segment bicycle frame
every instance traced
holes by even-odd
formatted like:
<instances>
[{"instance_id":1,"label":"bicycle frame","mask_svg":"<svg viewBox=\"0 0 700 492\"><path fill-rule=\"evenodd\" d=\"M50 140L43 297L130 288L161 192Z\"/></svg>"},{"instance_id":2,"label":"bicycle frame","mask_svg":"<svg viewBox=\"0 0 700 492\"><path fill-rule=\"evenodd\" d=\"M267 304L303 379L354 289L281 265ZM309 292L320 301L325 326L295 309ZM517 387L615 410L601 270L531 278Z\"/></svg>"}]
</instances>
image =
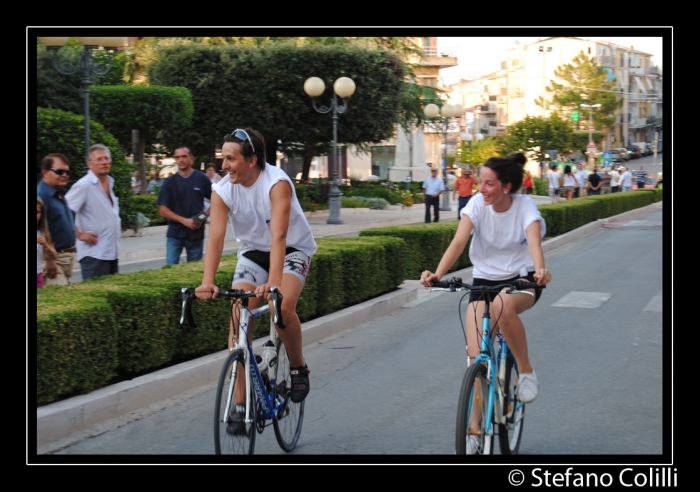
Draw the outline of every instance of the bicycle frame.
<instances>
[{"instance_id":1,"label":"bicycle frame","mask_svg":"<svg viewBox=\"0 0 700 492\"><path fill-rule=\"evenodd\" d=\"M517 365L505 340L499 331L496 335L501 345L496 355L491 333L490 302L487 298L482 321L482 335L480 345L480 353L469 365L476 363L484 363L487 367L488 393L486 423L485 428L488 429L489 435L493 435L493 424L506 424L506 416L503 411L504 399L503 388L496 388L497 384L502 384L505 380L506 357L513 357L513 363ZM508 416L512 415L515 409L510 409ZM517 405L524 405L520 401Z\"/></svg>"},{"instance_id":2,"label":"bicycle frame","mask_svg":"<svg viewBox=\"0 0 700 492\"><path fill-rule=\"evenodd\" d=\"M261 408L260 416L264 419L272 419L286 403L286 399L275 405L276 396L276 380L273 374L268 370L268 374L270 385L270 393L266 388L261 372L270 368L270 358L269 354L262 359L262 368L257 363L248 334L249 321L269 313L270 309L267 303L255 309L248 309L248 299L243 299L241 303L239 325L239 342L234 341L234 345L231 351L240 350L244 352L244 360L249 361L244 365L246 388L250 388L252 382ZM223 415L229 415L231 396L234 389L238 364L234 364L229 391L229 396L227 405ZM252 422L251 406L250 393L246 391L245 418L247 423ZM273 323L271 322L270 339L276 338L276 331ZM240 343L241 337L245 338L245 343Z\"/></svg>"}]
</instances>

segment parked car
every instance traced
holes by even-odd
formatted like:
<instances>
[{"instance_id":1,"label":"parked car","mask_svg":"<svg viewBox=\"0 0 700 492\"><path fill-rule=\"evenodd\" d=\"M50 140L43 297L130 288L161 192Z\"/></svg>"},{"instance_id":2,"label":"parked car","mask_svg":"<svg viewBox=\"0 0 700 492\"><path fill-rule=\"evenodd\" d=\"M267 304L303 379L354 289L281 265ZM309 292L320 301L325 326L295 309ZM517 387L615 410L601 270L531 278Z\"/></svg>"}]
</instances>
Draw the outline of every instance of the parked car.
<instances>
[{"instance_id":1,"label":"parked car","mask_svg":"<svg viewBox=\"0 0 700 492\"><path fill-rule=\"evenodd\" d=\"M630 160L631 158L631 154L626 148L622 147L621 148L617 148L612 150L617 150L619 151L622 158L625 162Z\"/></svg>"},{"instance_id":2,"label":"parked car","mask_svg":"<svg viewBox=\"0 0 700 492\"><path fill-rule=\"evenodd\" d=\"M618 149L613 149L609 152L611 152L611 158L612 162L620 163L625 162L625 160L623 156Z\"/></svg>"},{"instance_id":3,"label":"parked car","mask_svg":"<svg viewBox=\"0 0 700 492\"><path fill-rule=\"evenodd\" d=\"M655 183L654 178L648 176L645 180L644 184L644 188L655 188ZM632 190L634 190L638 188L637 183L633 182L632 186Z\"/></svg>"},{"instance_id":4,"label":"parked car","mask_svg":"<svg viewBox=\"0 0 700 492\"><path fill-rule=\"evenodd\" d=\"M641 151L639 147L635 145L631 145L626 147L626 148L630 153L631 158L633 159L637 159L641 157Z\"/></svg>"}]
</instances>

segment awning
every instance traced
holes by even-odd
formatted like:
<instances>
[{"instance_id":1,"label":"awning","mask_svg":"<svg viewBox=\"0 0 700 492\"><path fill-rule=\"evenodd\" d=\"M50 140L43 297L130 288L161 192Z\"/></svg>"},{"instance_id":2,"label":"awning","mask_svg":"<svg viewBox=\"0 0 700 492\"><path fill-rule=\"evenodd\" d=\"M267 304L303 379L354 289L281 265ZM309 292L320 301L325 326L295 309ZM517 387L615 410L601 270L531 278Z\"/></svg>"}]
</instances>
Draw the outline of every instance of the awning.
<instances>
[{"instance_id":1,"label":"awning","mask_svg":"<svg viewBox=\"0 0 700 492\"><path fill-rule=\"evenodd\" d=\"M656 126L662 126L662 119L658 119L654 121L653 125Z\"/></svg>"}]
</instances>

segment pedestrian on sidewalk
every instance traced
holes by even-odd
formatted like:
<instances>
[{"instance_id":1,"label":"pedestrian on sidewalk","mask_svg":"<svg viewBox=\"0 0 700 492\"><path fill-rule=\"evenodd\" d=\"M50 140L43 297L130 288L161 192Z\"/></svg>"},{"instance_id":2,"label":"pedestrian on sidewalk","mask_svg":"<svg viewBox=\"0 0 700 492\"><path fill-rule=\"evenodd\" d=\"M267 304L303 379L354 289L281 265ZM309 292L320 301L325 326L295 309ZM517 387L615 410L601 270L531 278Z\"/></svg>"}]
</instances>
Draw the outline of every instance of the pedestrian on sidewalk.
<instances>
[{"instance_id":1,"label":"pedestrian on sidewalk","mask_svg":"<svg viewBox=\"0 0 700 492\"><path fill-rule=\"evenodd\" d=\"M597 166L594 166L592 172L588 176L588 182L590 186L588 193L589 196L600 195L601 193L602 180L600 176L597 171Z\"/></svg>"},{"instance_id":2,"label":"pedestrian on sidewalk","mask_svg":"<svg viewBox=\"0 0 700 492\"><path fill-rule=\"evenodd\" d=\"M434 218L433 222L439 222L439 197L445 190L444 181L437 176L437 168L431 168L431 176L426 178L422 185L422 190L426 207L425 216L425 223L431 223L430 217L431 217L430 209L432 206Z\"/></svg>"},{"instance_id":3,"label":"pedestrian on sidewalk","mask_svg":"<svg viewBox=\"0 0 700 492\"><path fill-rule=\"evenodd\" d=\"M53 259L46 259L44 279L45 285L70 285L76 256L76 232L74 224L74 215L65 199L66 187L69 179L70 165L68 158L64 155L59 153L53 153L44 157L41 162L42 179L37 186L37 196L42 199L47 223L57 256Z\"/></svg>"},{"instance_id":4,"label":"pedestrian on sidewalk","mask_svg":"<svg viewBox=\"0 0 700 492\"><path fill-rule=\"evenodd\" d=\"M56 252L53 246L46 219L43 200L37 195L37 288L44 287L44 276L46 260L51 259L55 260Z\"/></svg>"},{"instance_id":5,"label":"pedestrian on sidewalk","mask_svg":"<svg viewBox=\"0 0 700 492\"><path fill-rule=\"evenodd\" d=\"M547 175L548 183L548 192L553 204L554 203L558 203L560 196L560 188L563 183L563 179L562 174L558 172L556 164L553 164L552 167Z\"/></svg>"},{"instance_id":6,"label":"pedestrian on sidewalk","mask_svg":"<svg viewBox=\"0 0 700 492\"><path fill-rule=\"evenodd\" d=\"M467 204L472 197L474 184L477 182L473 175L471 167L467 167L456 181L452 199L458 198L458 219L461 219L461 211Z\"/></svg>"},{"instance_id":7,"label":"pedestrian on sidewalk","mask_svg":"<svg viewBox=\"0 0 700 492\"><path fill-rule=\"evenodd\" d=\"M160 215L168 220L168 228L166 234L166 263L170 265L179 264L183 248L186 250L187 262L201 260L203 256L203 250L206 218L209 214L209 210L205 210L205 199L211 199L211 182L209 177L202 172L192 168L194 158L190 147L182 145L175 149L174 157L179 170L164 181L156 201L159 206Z\"/></svg>"},{"instance_id":8,"label":"pedestrian on sidewalk","mask_svg":"<svg viewBox=\"0 0 700 492\"><path fill-rule=\"evenodd\" d=\"M119 242L121 231L118 200L113 191L114 178L109 175L112 163L110 149L102 144L94 144L89 148L88 173L74 184L65 197L68 205L74 213L77 239L77 258L81 265L82 280L118 273Z\"/></svg>"}]
</instances>

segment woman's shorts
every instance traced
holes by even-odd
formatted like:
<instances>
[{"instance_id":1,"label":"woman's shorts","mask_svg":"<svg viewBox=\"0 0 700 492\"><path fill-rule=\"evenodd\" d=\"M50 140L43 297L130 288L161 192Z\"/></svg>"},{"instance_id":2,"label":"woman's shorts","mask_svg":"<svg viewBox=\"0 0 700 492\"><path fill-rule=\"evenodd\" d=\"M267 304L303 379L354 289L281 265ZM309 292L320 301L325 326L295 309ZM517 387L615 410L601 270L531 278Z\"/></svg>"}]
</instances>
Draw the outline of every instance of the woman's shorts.
<instances>
[{"instance_id":1,"label":"woman's shorts","mask_svg":"<svg viewBox=\"0 0 700 492\"><path fill-rule=\"evenodd\" d=\"M267 283L269 275L269 252L251 250L238 257L238 259L232 282L232 289L238 284L243 283L251 284L257 287ZM310 257L302 252L292 248L286 248L283 270L283 274L292 274L298 277L301 281L303 286L310 267Z\"/></svg>"},{"instance_id":2,"label":"woman's shorts","mask_svg":"<svg viewBox=\"0 0 700 492\"><path fill-rule=\"evenodd\" d=\"M475 286L494 286L514 281L519 279L524 278L531 282L535 282L534 276L534 272L528 272L528 275L524 277L520 275L518 275L506 280L488 280L486 279L474 278L472 284ZM470 302L482 300L487 296L488 296L491 302L500 294L496 292L490 292L486 293L482 292L471 292L470 294ZM538 301L541 295L542 291L541 289L535 289L535 302L533 305Z\"/></svg>"},{"instance_id":3,"label":"woman's shorts","mask_svg":"<svg viewBox=\"0 0 700 492\"><path fill-rule=\"evenodd\" d=\"M574 186L564 186L564 190L565 194L571 192L573 192L575 188Z\"/></svg>"}]
</instances>

